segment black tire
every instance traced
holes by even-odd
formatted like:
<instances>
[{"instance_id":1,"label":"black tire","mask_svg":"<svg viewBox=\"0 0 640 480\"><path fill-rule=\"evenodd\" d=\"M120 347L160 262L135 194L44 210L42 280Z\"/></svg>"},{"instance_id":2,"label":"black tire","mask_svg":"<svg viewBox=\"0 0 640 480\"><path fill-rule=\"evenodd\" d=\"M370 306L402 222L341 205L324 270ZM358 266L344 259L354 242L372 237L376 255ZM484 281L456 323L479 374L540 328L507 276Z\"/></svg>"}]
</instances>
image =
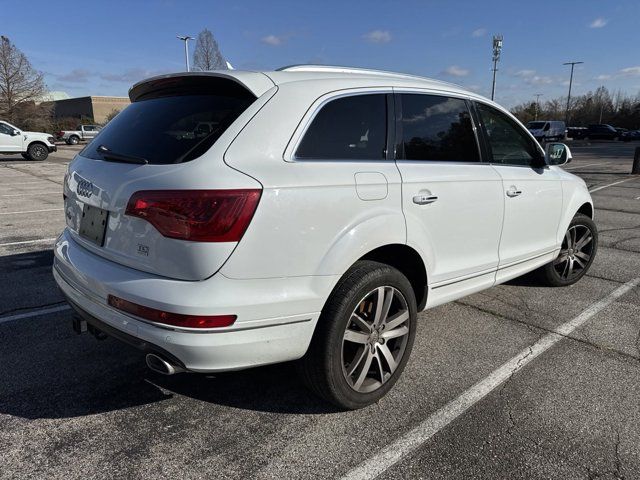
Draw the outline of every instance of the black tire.
<instances>
[{"instance_id":1,"label":"black tire","mask_svg":"<svg viewBox=\"0 0 640 480\"><path fill-rule=\"evenodd\" d=\"M28 153L22 153L21 156L26 160L32 160L30 156L29 157Z\"/></svg>"},{"instance_id":2,"label":"black tire","mask_svg":"<svg viewBox=\"0 0 640 480\"><path fill-rule=\"evenodd\" d=\"M78 144L80 140L78 136L74 135L73 135L71 136L70 136L66 143L70 145L76 145Z\"/></svg>"},{"instance_id":3,"label":"black tire","mask_svg":"<svg viewBox=\"0 0 640 480\"><path fill-rule=\"evenodd\" d=\"M34 143L28 146L27 153L31 160L39 161L43 161L47 158L49 153L48 148L44 145L40 143Z\"/></svg>"},{"instance_id":4,"label":"black tire","mask_svg":"<svg viewBox=\"0 0 640 480\"><path fill-rule=\"evenodd\" d=\"M578 213L572 220L565 235L558 258L538 270L540 280L546 285L555 287L568 286L577 282L587 273L596 255L598 246L598 232L595 222L588 216ZM573 245L578 246L581 239L586 233L590 234L591 240L578 249L570 248L569 240L573 238ZM587 259L584 255L588 255Z\"/></svg>"},{"instance_id":5,"label":"black tire","mask_svg":"<svg viewBox=\"0 0 640 480\"><path fill-rule=\"evenodd\" d=\"M298 369L304 382L311 391L342 409L358 409L376 402L391 389L401 374L408 360L415 339L417 309L414 291L406 277L396 269L385 264L372 261L358 261L342 278L332 292L321 314L308 351L298 363ZM358 336L364 335L369 343L359 342L353 343L345 339L347 330L358 328L354 319L357 307L361 317L372 324L368 333L356 332ZM381 328L375 329L376 312L383 310L389 297L388 315ZM383 336L401 330L405 331L406 326L409 331L401 336L387 339ZM353 367L353 376L359 379L362 392L355 388L358 384L346 370ZM352 362L346 365L346 354L354 351ZM392 362L385 361L385 352L393 352ZM400 325L392 326L400 317L407 318ZM380 298L386 299L379 311L377 305ZM388 319L389 327L385 332L384 325ZM376 296L382 291L382 297ZM391 312L396 312L395 316L391 316Z\"/></svg>"}]
</instances>

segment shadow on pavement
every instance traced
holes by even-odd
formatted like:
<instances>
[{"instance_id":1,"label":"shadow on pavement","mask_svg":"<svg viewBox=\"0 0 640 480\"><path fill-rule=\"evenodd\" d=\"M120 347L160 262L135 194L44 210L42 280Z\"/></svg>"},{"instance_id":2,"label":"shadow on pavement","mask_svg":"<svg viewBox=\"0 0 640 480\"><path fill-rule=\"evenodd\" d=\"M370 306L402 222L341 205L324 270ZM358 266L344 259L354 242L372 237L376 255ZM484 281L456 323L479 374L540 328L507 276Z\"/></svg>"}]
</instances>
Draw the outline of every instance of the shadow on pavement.
<instances>
[{"instance_id":1,"label":"shadow on pavement","mask_svg":"<svg viewBox=\"0 0 640 480\"><path fill-rule=\"evenodd\" d=\"M291 363L213 375L188 373L167 377L150 371L146 366L143 353L112 338L99 342L91 334L77 335L72 331L70 310L48 315L29 317L0 324L0 413L29 419L50 418L66 418L97 414L157 403L180 396L184 396L212 404L265 412L294 413L327 413L335 410L309 393L300 382ZM0 257L0 287L13 290L12 299L0 301L6 315L25 312L54 301L59 305L61 299L51 273L52 255L51 249Z\"/></svg>"}]
</instances>

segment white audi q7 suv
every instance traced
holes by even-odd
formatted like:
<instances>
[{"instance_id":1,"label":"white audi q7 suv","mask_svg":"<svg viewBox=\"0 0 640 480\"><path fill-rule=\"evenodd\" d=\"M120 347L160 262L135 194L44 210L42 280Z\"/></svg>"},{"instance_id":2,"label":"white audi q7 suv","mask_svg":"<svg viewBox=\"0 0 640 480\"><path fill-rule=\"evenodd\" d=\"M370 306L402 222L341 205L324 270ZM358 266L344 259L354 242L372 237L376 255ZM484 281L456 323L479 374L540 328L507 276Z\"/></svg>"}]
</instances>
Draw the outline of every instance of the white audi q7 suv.
<instances>
[{"instance_id":1,"label":"white audi q7 suv","mask_svg":"<svg viewBox=\"0 0 640 480\"><path fill-rule=\"evenodd\" d=\"M396 382L411 354L418 312L493 286L537 269L542 282L556 287L574 283L587 272L597 251L597 234L590 195L584 181L558 167L572 158L564 144L549 144L545 152L527 130L509 112L489 100L451 84L404 74L328 66L294 66L271 72L222 71L158 76L132 86L131 103L70 163L64 184L66 228L56 241L53 273L58 285L77 313L74 328L115 337L144 350L149 368L162 373L225 371L296 360L305 383L317 394L343 408L355 409L379 400Z\"/></svg>"}]
</instances>

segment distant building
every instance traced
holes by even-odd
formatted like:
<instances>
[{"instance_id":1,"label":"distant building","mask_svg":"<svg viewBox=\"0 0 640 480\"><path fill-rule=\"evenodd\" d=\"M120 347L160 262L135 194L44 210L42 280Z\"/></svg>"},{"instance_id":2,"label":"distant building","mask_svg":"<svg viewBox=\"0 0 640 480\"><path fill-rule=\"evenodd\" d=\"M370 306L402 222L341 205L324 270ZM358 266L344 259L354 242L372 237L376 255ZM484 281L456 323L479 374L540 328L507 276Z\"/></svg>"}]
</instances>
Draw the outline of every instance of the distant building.
<instances>
[{"instance_id":1,"label":"distant building","mask_svg":"<svg viewBox=\"0 0 640 480\"><path fill-rule=\"evenodd\" d=\"M80 120L87 118L93 119L94 122L100 124L105 122L108 115L114 111L120 111L130 104L130 100L126 97L95 96L73 98L56 100L52 101L53 107L53 114L54 118L76 118Z\"/></svg>"},{"instance_id":2,"label":"distant building","mask_svg":"<svg viewBox=\"0 0 640 480\"><path fill-rule=\"evenodd\" d=\"M67 99L71 98L69 94L63 91L49 91L40 97L40 100L36 101L36 105L43 102L50 102L54 101Z\"/></svg>"}]
</instances>

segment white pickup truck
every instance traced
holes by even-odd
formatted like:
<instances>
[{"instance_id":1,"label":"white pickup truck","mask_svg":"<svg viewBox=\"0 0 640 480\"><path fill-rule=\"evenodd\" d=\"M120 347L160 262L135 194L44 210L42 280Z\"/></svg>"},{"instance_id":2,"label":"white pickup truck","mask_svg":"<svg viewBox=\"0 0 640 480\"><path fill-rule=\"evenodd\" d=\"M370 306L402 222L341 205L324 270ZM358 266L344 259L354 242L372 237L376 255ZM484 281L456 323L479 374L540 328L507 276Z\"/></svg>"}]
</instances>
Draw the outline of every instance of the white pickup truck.
<instances>
[{"instance_id":1,"label":"white pickup truck","mask_svg":"<svg viewBox=\"0 0 640 480\"><path fill-rule=\"evenodd\" d=\"M51 152L55 152L57 148L54 143L54 139L50 134L44 133L24 131L5 121L0 121L0 155L11 154L21 154L25 159L41 161L45 160Z\"/></svg>"},{"instance_id":2,"label":"white pickup truck","mask_svg":"<svg viewBox=\"0 0 640 480\"><path fill-rule=\"evenodd\" d=\"M77 145L79 142L84 140L89 141L93 139L100 131L101 127L94 125L79 125L75 130L65 131L60 131L56 133L57 140L64 140L67 144L72 145Z\"/></svg>"}]
</instances>

